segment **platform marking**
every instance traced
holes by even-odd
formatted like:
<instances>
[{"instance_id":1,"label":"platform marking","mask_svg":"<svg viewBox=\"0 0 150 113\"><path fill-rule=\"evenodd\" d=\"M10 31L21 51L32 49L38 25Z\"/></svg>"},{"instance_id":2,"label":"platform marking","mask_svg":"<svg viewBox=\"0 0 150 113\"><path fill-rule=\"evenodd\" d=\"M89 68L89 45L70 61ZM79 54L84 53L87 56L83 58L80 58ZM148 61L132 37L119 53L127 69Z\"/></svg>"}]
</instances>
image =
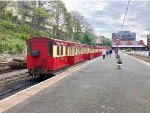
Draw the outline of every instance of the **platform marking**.
<instances>
[{"instance_id":1,"label":"platform marking","mask_svg":"<svg viewBox=\"0 0 150 113\"><path fill-rule=\"evenodd\" d=\"M32 86L13 95L7 98L0 101L0 113L1 113L20 103L27 99L28 98L36 94L41 91L57 82L71 74L83 68L93 62L99 59L100 58L96 58L94 59L89 61L82 64L69 69L66 71L57 75L42 82Z\"/></svg>"}]
</instances>

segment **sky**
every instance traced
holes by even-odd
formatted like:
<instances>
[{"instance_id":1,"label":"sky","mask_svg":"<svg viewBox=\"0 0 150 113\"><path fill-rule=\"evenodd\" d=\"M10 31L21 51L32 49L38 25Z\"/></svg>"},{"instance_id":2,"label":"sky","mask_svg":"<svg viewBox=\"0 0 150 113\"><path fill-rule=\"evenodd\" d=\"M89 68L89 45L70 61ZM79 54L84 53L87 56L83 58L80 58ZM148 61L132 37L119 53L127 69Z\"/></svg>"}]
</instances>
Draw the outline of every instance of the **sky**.
<instances>
[{"instance_id":1,"label":"sky","mask_svg":"<svg viewBox=\"0 0 150 113\"><path fill-rule=\"evenodd\" d=\"M84 16L89 23L90 24L94 27L95 31L95 34L99 36L102 35L103 35L108 38L111 38L112 33L116 33L121 30L121 26L123 22L123 17L124 19L125 12L128 2L128 0L104 0L106 1L98 0L63 0L64 3L68 10L69 11L77 11ZM130 3L128 11L126 17L125 23L123 29L123 31L127 31L136 32L136 36L137 40L143 39L146 44L146 34L150 33L150 10L149 5L150 7L150 1L144 1L136 0L138 1L132 0L130 2Z\"/></svg>"}]
</instances>

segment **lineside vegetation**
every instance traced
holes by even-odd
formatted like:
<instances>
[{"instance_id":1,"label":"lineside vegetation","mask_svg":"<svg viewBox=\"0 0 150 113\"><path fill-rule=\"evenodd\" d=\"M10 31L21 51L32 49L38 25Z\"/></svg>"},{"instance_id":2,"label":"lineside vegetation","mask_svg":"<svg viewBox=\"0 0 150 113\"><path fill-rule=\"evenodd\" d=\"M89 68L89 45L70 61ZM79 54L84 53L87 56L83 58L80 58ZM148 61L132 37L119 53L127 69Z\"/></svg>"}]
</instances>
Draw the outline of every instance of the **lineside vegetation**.
<instances>
[{"instance_id":1,"label":"lineside vegetation","mask_svg":"<svg viewBox=\"0 0 150 113\"><path fill-rule=\"evenodd\" d=\"M61 1L0 1L0 53L8 52L9 53L15 54L22 53L25 49L25 45L28 35L29 34L30 34L34 36L43 36L60 39L62 40L73 41L87 44L92 45L94 44L96 36L94 34L94 29L79 12L73 11L69 12L66 8L64 3Z\"/></svg>"}]
</instances>

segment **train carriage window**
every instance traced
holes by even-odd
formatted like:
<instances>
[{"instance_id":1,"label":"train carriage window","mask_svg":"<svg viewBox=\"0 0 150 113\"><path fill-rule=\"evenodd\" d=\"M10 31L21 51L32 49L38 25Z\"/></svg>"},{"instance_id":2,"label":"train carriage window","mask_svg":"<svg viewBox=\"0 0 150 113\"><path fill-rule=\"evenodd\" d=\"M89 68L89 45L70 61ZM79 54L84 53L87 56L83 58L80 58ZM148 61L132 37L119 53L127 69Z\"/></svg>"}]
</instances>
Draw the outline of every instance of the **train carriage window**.
<instances>
[{"instance_id":1,"label":"train carriage window","mask_svg":"<svg viewBox=\"0 0 150 113\"><path fill-rule=\"evenodd\" d=\"M70 55L73 55L74 53L74 47L70 47Z\"/></svg>"},{"instance_id":2,"label":"train carriage window","mask_svg":"<svg viewBox=\"0 0 150 113\"><path fill-rule=\"evenodd\" d=\"M70 55L72 55L72 47L70 47Z\"/></svg>"},{"instance_id":3,"label":"train carriage window","mask_svg":"<svg viewBox=\"0 0 150 113\"><path fill-rule=\"evenodd\" d=\"M79 50L79 55L80 53L80 47L78 48Z\"/></svg>"},{"instance_id":4,"label":"train carriage window","mask_svg":"<svg viewBox=\"0 0 150 113\"><path fill-rule=\"evenodd\" d=\"M79 46L79 54L81 54L81 48Z\"/></svg>"},{"instance_id":5,"label":"train carriage window","mask_svg":"<svg viewBox=\"0 0 150 113\"><path fill-rule=\"evenodd\" d=\"M49 55L53 55L53 47L52 42L48 42L48 53Z\"/></svg>"},{"instance_id":6,"label":"train carriage window","mask_svg":"<svg viewBox=\"0 0 150 113\"><path fill-rule=\"evenodd\" d=\"M28 54L31 54L31 42L29 42L28 45Z\"/></svg>"},{"instance_id":7,"label":"train carriage window","mask_svg":"<svg viewBox=\"0 0 150 113\"><path fill-rule=\"evenodd\" d=\"M82 48L82 52L83 54L85 50L83 49L85 48Z\"/></svg>"},{"instance_id":8,"label":"train carriage window","mask_svg":"<svg viewBox=\"0 0 150 113\"><path fill-rule=\"evenodd\" d=\"M76 53L76 48L74 46L74 53Z\"/></svg>"},{"instance_id":9,"label":"train carriage window","mask_svg":"<svg viewBox=\"0 0 150 113\"><path fill-rule=\"evenodd\" d=\"M63 46L61 46L61 55L63 55Z\"/></svg>"},{"instance_id":10,"label":"train carriage window","mask_svg":"<svg viewBox=\"0 0 150 113\"><path fill-rule=\"evenodd\" d=\"M78 49L78 53L79 55L80 51L79 49L81 48L77 47Z\"/></svg>"},{"instance_id":11,"label":"train carriage window","mask_svg":"<svg viewBox=\"0 0 150 113\"><path fill-rule=\"evenodd\" d=\"M73 47L71 47L71 55L73 55Z\"/></svg>"},{"instance_id":12,"label":"train carriage window","mask_svg":"<svg viewBox=\"0 0 150 113\"><path fill-rule=\"evenodd\" d=\"M68 54L68 46L66 46L66 52L65 50L67 56Z\"/></svg>"},{"instance_id":13,"label":"train carriage window","mask_svg":"<svg viewBox=\"0 0 150 113\"><path fill-rule=\"evenodd\" d=\"M58 45L57 47L57 54L58 56L60 52L59 47Z\"/></svg>"},{"instance_id":14,"label":"train carriage window","mask_svg":"<svg viewBox=\"0 0 150 113\"><path fill-rule=\"evenodd\" d=\"M70 46L66 47L68 48L68 55L70 55Z\"/></svg>"},{"instance_id":15,"label":"train carriage window","mask_svg":"<svg viewBox=\"0 0 150 113\"><path fill-rule=\"evenodd\" d=\"M75 54L78 54L77 47L75 47Z\"/></svg>"},{"instance_id":16,"label":"train carriage window","mask_svg":"<svg viewBox=\"0 0 150 113\"><path fill-rule=\"evenodd\" d=\"M70 55L74 54L72 52L72 47L70 47Z\"/></svg>"}]
</instances>

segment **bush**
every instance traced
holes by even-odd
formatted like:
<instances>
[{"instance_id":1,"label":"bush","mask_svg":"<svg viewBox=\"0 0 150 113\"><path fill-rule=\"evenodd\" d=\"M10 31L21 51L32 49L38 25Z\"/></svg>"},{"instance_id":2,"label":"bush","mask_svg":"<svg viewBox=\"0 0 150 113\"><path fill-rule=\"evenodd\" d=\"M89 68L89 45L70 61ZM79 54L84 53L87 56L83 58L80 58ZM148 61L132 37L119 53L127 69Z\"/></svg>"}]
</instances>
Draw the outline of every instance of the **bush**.
<instances>
[{"instance_id":1,"label":"bush","mask_svg":"<svg viewBox=\"0 0 150 113\"><path fill-rule=\"evenodd\" d=\"M31 28L29 27L31 26L24 25L23 26L19 26L19 31L28 33Z\"/></svg>"},{"instance_id":2,"label":"bush","mask_svg":"<svg viewBox=\"0 0 150 113\"><path fill-rule=\"evenodd\" d=\"M28 36L27 34L16 34L16 38L21 39L21 40L26 41ZM14 36L14 38L15 38L15 37Z\"/></svg>"},{"instance_id":3,"label":"bush","mask_svg":"<svg viewBox=\"0 0 150 113\"><path fill-rule=\"evenodd\" d=\"M0 26L1 26L5 29L13 29L14 24L10 22L6 21L2 21L1 23L0 21Z\"/></svg>"},{"instance_id":4,"label":"bush","mask_svg":"<svg viewBox=\"0 0 150 113\"><path fill-rule=\"evenodd\" d=\"M132 50L133 49L130 48L126 49L126 52L131 52Z\"/></svg>"}]
</instances>

